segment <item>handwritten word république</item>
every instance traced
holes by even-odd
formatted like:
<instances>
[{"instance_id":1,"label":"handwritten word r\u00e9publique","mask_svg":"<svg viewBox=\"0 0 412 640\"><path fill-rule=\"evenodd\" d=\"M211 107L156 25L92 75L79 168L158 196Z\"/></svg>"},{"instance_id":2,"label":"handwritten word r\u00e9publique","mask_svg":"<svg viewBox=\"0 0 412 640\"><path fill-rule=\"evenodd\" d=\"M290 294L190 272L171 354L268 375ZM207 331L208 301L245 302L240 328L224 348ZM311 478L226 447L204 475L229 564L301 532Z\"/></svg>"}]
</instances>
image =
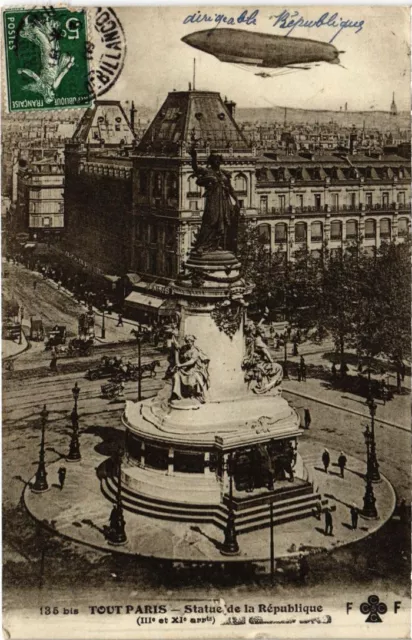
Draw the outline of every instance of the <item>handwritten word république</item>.
<instances>
[{"instance_id":1,"label":"handwritten word r\u00e9publique","mask_svg":"<svg viewBox=\"0 0 412 640\"><path fill-rule=\"evenodd\" d=\"M274 20L272 27L277 27L286 30L285 36L289 36L297 28L316 29L324 27L338 29L329 42L331 44L344 29L355 29L354 34L361 32L365 23L365 20L356 21L341 18L337 12L331 14L328 12L323 13L320 17L315 20L307 20L296 10L291 12L287 10L283 10L280 14L270 16L270 20Z\"/></svg>"}]
</instances>

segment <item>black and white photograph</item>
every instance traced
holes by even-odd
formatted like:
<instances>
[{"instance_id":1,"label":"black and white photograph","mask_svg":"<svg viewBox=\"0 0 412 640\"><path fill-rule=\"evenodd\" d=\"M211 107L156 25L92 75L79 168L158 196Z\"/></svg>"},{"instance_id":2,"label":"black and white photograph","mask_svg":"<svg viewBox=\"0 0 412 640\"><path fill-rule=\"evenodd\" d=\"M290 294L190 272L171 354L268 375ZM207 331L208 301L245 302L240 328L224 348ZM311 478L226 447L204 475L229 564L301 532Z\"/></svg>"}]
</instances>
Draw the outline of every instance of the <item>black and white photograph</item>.
<instances>
[{"instance_id":1,"label":"black and white photograph","mask_svg":"<svg viewBox=\"0 0 412 640\"><path fill-rule=\"evenodd\" d=\"M305 638L408 638L411 633L411 128L410 9L406 6L185 5L93 7L19 4L2 9L2 79L1 164L3 634L13 640L63 640Z\"/></svg>"}]
</instances>

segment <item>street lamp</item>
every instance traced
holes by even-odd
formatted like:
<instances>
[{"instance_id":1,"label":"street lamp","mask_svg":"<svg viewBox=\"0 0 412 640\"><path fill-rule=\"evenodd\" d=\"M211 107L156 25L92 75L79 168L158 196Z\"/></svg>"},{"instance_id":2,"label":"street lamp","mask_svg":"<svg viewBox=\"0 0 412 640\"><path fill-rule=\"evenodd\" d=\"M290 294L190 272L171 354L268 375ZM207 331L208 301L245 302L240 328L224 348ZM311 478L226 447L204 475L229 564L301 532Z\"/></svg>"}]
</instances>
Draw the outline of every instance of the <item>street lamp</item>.
<instances>
[{"instance_id":1,"label":"street lamp","mask_svg":"<svg viewBox=\"0 0 412 640\"><path fill-rule=\"evenodd\" d=\"M22 343L23 325L23 317L24 319L23 307L21 307L20 320L20 328L19 339L19 343L17 344L21 345Z\"/></svg>"},{"instance_id":2,"label":"street lamp","mask_svg":"<svg viewBox=\"0 0 412 640\"><path fill-rule=\"evenodd\" d=\"M81 455L80 450L78 430L79 425L78 421L78 417L77 404L80 391L77 382L76 382L72 390L74 401L74 407L71 414L72 426L72 433L68 456L66 458L66 462L77 462L81 460Z\"/></svg>"},{"instance_id":3,"label":"street lamp","mask_svg":"<svg viewBox=\"0 0 412 640\"><path fill-rule=\"evenodd\" d=\"M237 535L235 525L235 515L233 507L233 453L231 452L227 461L226 468L229 475L229 505L227 521L225 529L225 537L224 542L220 551L222 555L233 556L239 554L239 546L237 540Z\"/></svg>"},{"instance_id":4,"label":"street lamp","mask_svg":"<svg viewBox=\"0 0 412 640\"><path fill-rule=\"evenodd\" d=\"M138 401L140 402L142 398L142 394L141 383L142 379L141 364L141 346L144 335L144 330L143 332L140 323L138 329L133 332L136 338L138 347Z\"/></svg>"},{"instance_id":5,"label":"street lamp","mask_svg":"<svg viewBox=\"0 0 412 640\"><path fill-rule=\"evenodd\" d=\"M381 480L379 470L379 465L377 459L376 453L375 430L375 417L377 406L372 395L371 386L369 386L368 397L366 402L370 412L371 420L370 443L369 461L368 465L370 470L369 474L372 482L378 482Z\"/></svg>"},{"instance_id":6,"label":"street lamp","mask_svg":"<svg viewBox=\"0 0 412 640\"><path fill-rule=\"evenodd\" d=\"M124 544L127 542L127 538L125 530L125 522L123 512L121 493L121 469L122 455L120 450L117 455L117 487L116 502L112 510L110 517L110 525L108 535L108 541L110 545L119 546Z\"/></svg>"},{"instance_id":7,"label":"street lamp","mask_svg":"<svg viewBox=\"0 0 412 640\"><path fill-rule=\"evenodd\" d=\"M363 508L361 513L364 518L371 519L375 519L379 516L376 507L376 499L374 495L373 486L371 476L370 451L370 446L372 440L368 425L364 433L365 441L367 448L367 469L365 478L366 482L366 487L365 491Z\"/></svg>"},{"instance_id":8,"label":"street lamp","mask_svg":"<svg viewBox=\"0 0 412 640\"><path fill-rule=\"evenodd\" d=\"M35 481L31 489L34 493L41 493L46 492L49 488L47 481L47 474L45 466L45 431L47 420L49 413L47 409L45 404L40 414L41 418L41 440L40 447L39 462L35 478Z\"/></svg>"},{"instance_id":9,"label":"street lamp","mask_svg":"<svg viewBox=\"0 0 412 640\"><path fill-rule=\"evenodd\" d=\"M104 305L102 309L102 316L101 335L101 339L105 339L105 313L107 309L106 305Z\"/></svg>"}]
</instances>

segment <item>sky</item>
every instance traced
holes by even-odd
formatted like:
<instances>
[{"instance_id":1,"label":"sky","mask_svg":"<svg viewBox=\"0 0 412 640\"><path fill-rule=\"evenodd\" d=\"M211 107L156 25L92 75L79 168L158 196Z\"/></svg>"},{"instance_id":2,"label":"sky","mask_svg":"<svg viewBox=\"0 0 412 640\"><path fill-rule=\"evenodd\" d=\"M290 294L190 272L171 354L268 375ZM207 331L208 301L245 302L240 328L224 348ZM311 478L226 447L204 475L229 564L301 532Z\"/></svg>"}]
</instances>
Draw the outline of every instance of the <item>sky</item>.
<instances>
[{"instance_id":1,"label":"sky","mask_svg":"<svg viewBox=\"0 0 412 640\"><path fill-rule=\"evenodd\" d=\"M316 21L326 11L339 14L335 21L363 22L363 26L348 27L342 30L332 42L337 49L344 52L340 57L343 67L324 63L307 71L294 72L288 75L269 78L256 77L252 71L221 62L211 55L194 49L180 40L183 36L193 32L214 27L214 23L183 24L186 17L198 11L213 16L222 14L236 19L246 7L224 6L207 6L116 7L115 11L124 28L127 44L127 54L124 68L115 86L101 98L129 100L152 109L161 106L169 90L187 90L193 74L193 59L196 58L196 89L216 91L236 102L239 107L259 107L284 106L309 109L327 109L338 110L348 101L348 110L389 110L393 91L399 110L410 110L410 52L409 9L405 7L322 6L284 8L290 12L297 11L306 20ZM254 6L248 8L248 15L257 9L256 24L230 26L224 23L219 26L286 36L287 30L274 25L276 19L270 17L282 13L284 6ZM319 28L298 27L289 35L329 42L339 29L325 26Z\"/></svg>"}]
</instances>

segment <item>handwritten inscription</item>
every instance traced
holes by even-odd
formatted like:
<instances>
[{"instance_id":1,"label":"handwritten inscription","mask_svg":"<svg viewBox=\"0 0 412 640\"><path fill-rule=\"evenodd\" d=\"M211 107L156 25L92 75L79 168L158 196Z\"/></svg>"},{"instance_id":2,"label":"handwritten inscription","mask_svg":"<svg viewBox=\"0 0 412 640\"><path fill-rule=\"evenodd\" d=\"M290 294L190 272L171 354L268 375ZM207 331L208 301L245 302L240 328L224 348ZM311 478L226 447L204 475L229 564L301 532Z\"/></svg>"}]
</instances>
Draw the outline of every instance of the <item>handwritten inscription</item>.
<instances>
[{"instance_id":1,"label":"handwritten inscription","mask_svg":"<svg viewBox=\"0 0 412 640\"><path fill-rule=\"evenodd\" d=\"M323 27L337 29L333 36L329 41L331 44L344 29L354 29L356 34L363 30L364 20L356 21L341 18L338 13L325 12L317 20L307 20L296 10L292 12L284 9L280 14L270 16L270 20L274 20L272 27L277 27L286 30L285 36L289 36L296 28L312 28L317 29Z\"/></svg>"},{"instance_id":2,"label":"handwritten inscription","mask_svg":"<svg viewBox=\"0 0 412 640\"><path fill-rule=\"evenodd\" d=\"M247 26L256 25L259 12L259 10L254 10L249 14L248 10L244 10L241 14L236 17L226 15L222 13L220 14L216 13L211 15L198 11L194 13L187 15L183 21L183 24L213 23L214 25L218 26L222 24L229 25L240 25Z\"/></svg>"}]
</instances>

